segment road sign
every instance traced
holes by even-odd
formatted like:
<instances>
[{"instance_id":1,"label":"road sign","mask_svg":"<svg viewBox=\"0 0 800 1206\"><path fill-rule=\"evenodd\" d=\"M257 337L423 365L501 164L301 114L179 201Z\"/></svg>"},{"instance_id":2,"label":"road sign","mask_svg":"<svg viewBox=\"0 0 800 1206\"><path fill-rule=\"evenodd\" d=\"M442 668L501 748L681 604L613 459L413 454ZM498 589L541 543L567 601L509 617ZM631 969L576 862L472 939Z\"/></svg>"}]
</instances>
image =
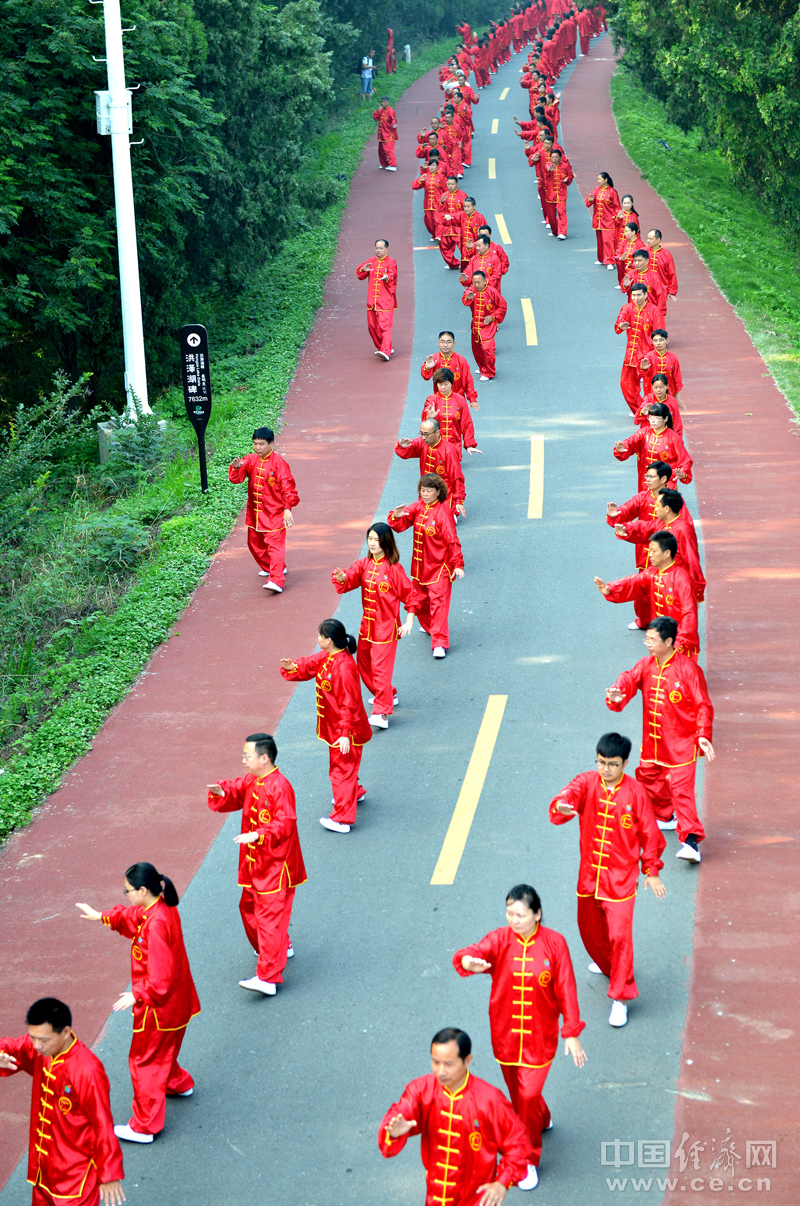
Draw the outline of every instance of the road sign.
<instances>
[{"instance_id":1,"label":"road sign","mask_svg":"<svg viewBox=\"0 0 800 1206\"><path fill-rule=\"evenodd\" d=\"M181 353L181 367L184 398L187 415L197 434L202 493L206 493L208 486L205 446L205 431L211 414L212 402L208 340L206 328L198 324L189 324L181 328L178 333Z\"/></svg>"}]
</instances>

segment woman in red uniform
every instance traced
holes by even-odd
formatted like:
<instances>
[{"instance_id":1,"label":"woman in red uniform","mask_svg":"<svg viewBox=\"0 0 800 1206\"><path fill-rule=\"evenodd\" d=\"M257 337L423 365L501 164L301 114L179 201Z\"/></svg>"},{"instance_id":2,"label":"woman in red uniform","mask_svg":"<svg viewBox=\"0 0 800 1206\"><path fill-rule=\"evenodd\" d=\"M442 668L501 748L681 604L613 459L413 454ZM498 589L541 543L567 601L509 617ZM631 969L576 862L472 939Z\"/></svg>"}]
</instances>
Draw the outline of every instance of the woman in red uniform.
<instances>
[{"instance_id":1,"label":"woman in red uniform","mask_svg":"<svg viewBox=\"0 0 800 1206\"><path fill-rule=\"evenodd\" d=\"M281 659L281 676L289 681L316 680L317 736L329 746L329 771L333 794L333 810L330 817L320 818L320 824L333 832L348 833L356 818L358 801L366 795L366 790L357 782L363 748L372 735L362 700L360 679L355 659L356 641L337 619L326 619L318 629L318 641L321 651L309 657L297 659Z\"/></svg>"},{"instance_id":2,"label":"woman in red uniform","mask_svg":"<svg viewBox=\"0 0 800 1206\"><path fill-rule=\"evenodd\" d=\"M597 246L597 264L604 264L610 271L614 266L614 253L615 217L621 206L619 197L614 187L612 178L606 171L598 174L598 186L585 200L586 206L593 209L592 223L596 234Z\"/></svg>"},{"instance_id":3,"label":"woman in red uniform","mask_svg":"<svg viewBox=\"0 0 800 1206\"><path fill-rule=\"evenodd\" d=\"M672 424L675 434L683 438L683 424L679 401L669 393L669 384L667 375L663 373L655 373L651 381L651 392L646 394L643 403L634 419L635 423L640 426L647 425L651 404L660 403L666 405L672 418Z\"/></svg>"},{"instance_id":4,"label":"woman in red uniform","mask_svg":"<svg viewBox=\"0 0 800 1206\"><path fill-rule=\"evenodd\" d=\"M580 1017L574 972L567 942L559 932L541 926L541 901L534 888L522 883L510 890L505 901L507 926L487 934L482 940L456 952L452 962L460 976L488 973L492 979L489 1013L493 1051L502 1071L515 1111L525 1127L534 1153L525 1179L517 1184L522 1191L536 1188L543 1132L553 1125L542 1089L559 1045L559 1016L564 1017L560 1035L565 1039L565 1054L571 1055L577 1068L583 1067L587 1059L579 1037L585 1026Z\"/></svg>"},{"instance_id":5,"label":"woman in red uniform","mask_svg":"<svg viewBox=\"0 0 800 1206\"><path fill-rule=\"evenodd\" d=\"M391 685L398 641L412 630L418 592L405 573L391 527L378 521L367 532L368 555L355 561L346 572L338 567L332 572L332 584L340 596L361 586L363 612L357 650L357 665L360 676L373 698L373 713L368 719L371 726L388 729L388 719L397 703L397 693ZM408 614L405 623L400 624L399 608L402 601Z\"/></svg>"},{"instance_id":6,"label":"woman in red uniform","mask_svg":"<svg viewBox=\"0 0 800 1206\"><path fill-rule=\"evenodd\" d=\"M177 1064L187 1024L201 1010L184 945L176 889L170 879L158 873L154 865L142 861L127 868L123 887L127 903L99 913L84 902L77 905L84 919L100 922L131 940L132 991L121 994L113 1008L114 1012L133 1007L133 1036L129 1056L129 1067L134 1090L133 1113L129 1123L113 1127L119 1139L149 1144L165 1125L165 1095L190 1097L194 1083L191 1075Z\"/></svg>"},{"instance_id":7,"label":"woman in red uniform","mask_svg":"<svg viewBox=\"0 0 800 1206\"><path fill-rule=\"evenodd\" d=\"M431 636L433 658L444 658L449 647L449 630L448 621L452 579L464 577L463 556L452 513L447 504L447 486L438 474L428 473L420 478L418 489L419 498L416 503L396 508L388 515L388 524L396 531L404 531L413 526L414 531L411 576L418 588L421 596L417 604L417 614L421 629Z\"/></svg>"},{"instance_id":8,"label":"woman in red uniform","mask_svg":"<svg viewBox=\"0 0 800 1206\"><path fill-rule=\"evenodd\" d=\"M620 288L626 291L622 283L625 277L632 268L632 261L633 253L637 250L647 250L646 246L641 239L638 225L633 219L625 224L622 235L617 244L614 257L616 262L618 277L618 281Z\"/></svg>"},{"instance_id":9,"label":"woman in red uniform","mask_svg":"<svg viewBox=\"0 0 800 1206\"><path fill-rule=\"evenodd\" d=\"M669 407L662 402L649 405L648 425L639 428L633 435L622 441L617 441L614 447L614 457L622 462L636 454L638 461L638 491L646 489L644 478L648 466L657 461L669 464L676 479L684 483L691 483L693 462L680 437L673 429L673 421Z\"/></svg>"},{"instance_id":10,"label":"woman in red uniform","mask_svg":"<svg viewBox=\"0 0 800 1206\"><path fill-rule=\"evenodd\" d=\"M615 216L615 229L614 234L615 246L618 246L623 236L625 227L628 222L634 222L640 227L640 221L638 213L635 209L633 199L629 193L622 197L620 207Z\"/></svg>"},{"instance_id":11,"label":"woman in red uniform","mask_svg":"<svg viewBox=\"0 0 800 1206\"><path fill-rule=\"evenodd\" d=\"M432 418L439 422L442 437L454 445L461 459L463 446L471 456L472 451L481 452L477 447L469 403L463 395L454 392L454 374L451 369L440 367L433 373L434 392L428 396L422 410L421 421Z\"/></svg>"}]
</instances>

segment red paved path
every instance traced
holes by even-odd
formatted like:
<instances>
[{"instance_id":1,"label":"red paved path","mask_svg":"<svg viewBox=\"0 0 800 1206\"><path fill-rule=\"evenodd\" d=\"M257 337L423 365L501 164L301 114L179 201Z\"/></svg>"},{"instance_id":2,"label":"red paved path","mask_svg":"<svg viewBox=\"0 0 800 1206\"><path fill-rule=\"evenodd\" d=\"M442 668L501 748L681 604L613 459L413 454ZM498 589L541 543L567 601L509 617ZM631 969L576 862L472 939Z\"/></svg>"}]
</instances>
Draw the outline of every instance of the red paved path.
<instances>
[{"instance_id":1,"label":"red paved path","mask_svg":"<svg viewBox=\"0 0 800 1206\"><path fill-rule=\"evenodd\" d=\"M747 1140L777 1140L780 1164L768 1197L773 1206L798 1206L800 1190L792 1181L800 1159L796 1039L800 966L797 835L800 819L796 765L800 744L800 647L795 637L800 572L800 530L792 501L800 497L800 442L787 405L733 310L720 293L689 240L621 147L608 96L614 61L590 57L580 61L570 81L562 133L577 178L573 206L594 187L598 170L609 171L620 193L632 191L645 229L658 226L675 255L680 285L679 301L669 306L669 331L687 383L687 440L694 458L709 587L706 606L706 659L710 690L716 709L715 742L718 760L706 770L704 820L708 834L698 875L695 951L680 1090L702 1098L678 1096L675 1140L721 1141L729 1126L742 1154ZM691 1193L692 1203L718 1202L721 1195L706 1189ZM602 41L593 53L611 56L610 40ZM687 1193L673 1192L664 1201L685 1204ZM711 1160L702 1154L706 1179Z\"/></svg>"},{"instance_id":2,"label":"red paved path","mask_svg":"<svg viewBox=\"0 0 800 1206\"><path fill-rule=\"evenodd\" d=\"M96 736L92 752L80 760L28 828L10 840L0 858L0 1035L22 1032L25 1010L35 997L53 994L71 1003L78 1035L90 1045L98 1038L112 1003L129 981L129 957L123 944L107 944L78 921L74 901L87 900L101 906L121 900L121 875L131 862L146 858L172 877L181 893L201 864L222 823L204 807L208 776L240 774L237 751L246 732L275 729L293 690L274 670L279 656L314 651L317 623L335 610L338 600L330 585L330 569L355 559L384 487L405 402L414 324L414 279L409 179L418 173L415 135L441 101L435 72L414 84L396 107L401 134L397 174L378 171L376 142L372 139L352 186L336 259L317 320L287 399L286 423L277 443L293 467L302 501L288 543L289 578L286 593L276 598L265 592L246 547L242 523L221 548L170 639L155 654L143 676ZM399 267L398 310L394 326L395 360L378 361L366 330L366 287L353 272L383 235ZM26 1149L31 1082L23 1075L4 1083L0 1123L0 1187Z\"/></svg>"}]
</instances>

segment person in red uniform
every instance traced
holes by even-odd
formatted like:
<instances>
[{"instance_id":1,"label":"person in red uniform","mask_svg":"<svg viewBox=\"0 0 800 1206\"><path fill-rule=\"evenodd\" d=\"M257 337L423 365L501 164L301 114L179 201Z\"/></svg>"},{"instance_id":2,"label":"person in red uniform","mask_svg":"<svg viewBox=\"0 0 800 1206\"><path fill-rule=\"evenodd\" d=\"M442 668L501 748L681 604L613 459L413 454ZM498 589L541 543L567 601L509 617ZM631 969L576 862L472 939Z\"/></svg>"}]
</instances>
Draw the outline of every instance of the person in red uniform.
<instances>
[{"instance_id":1,"label":"person in red uniform","mask_svg":"<svg viewBox=\"0 0 800 1206\"><path fill-rule=\"evenodd\" d=\"M673 431L671 410L663 402L649 404L647 419L648 425L637 428L636 432L625 440L617 441L614 447L614 458L623 461L636 454L638 465L638 488L643 489L643 476L647 465L657 460L671 464L676 480L687 484L691 482L693 462L680 437Z\"/></svg>"},{"instance_id":2,"label":"person in red uniform","mask_svg":"<svg viewBox=\"0 0 800 1206\"><path fill-rule=\"evenodd\" d=\"M564 158L561 151L553 149L550 154L549 161L545 166L543 175L548 221L550 233L562 240L566 240L568 227L567 214L567 190L574 178L571 166Z\"/></svg>"},{"instance_id":3,"label":"person in red uniform","mask_svg":"<svg viewBox=\"0 0 800 1206\"><path fill-rule=\"evenodd\" d=\"M617 713L641 690L645 719L639 765L635 776L647 791L661 829L676 829L681 845L675 857L694 863L702 861L698 846L706 834L696 808L695 778L698 753L712 762L716 756L712 743L713 709L703 672L696 659L687 657L674 649L679 626L672 617L658 616L649 622L645 638L648 654L630 670L623 672L606 692L606 705Z\"/></svg>"},{"instance_id":4,"label":"person in red uniform","mask_svg":"<svg viewBox=\"0 0 800 1206\"><path fill-rule=\"evenodd\" d=\"M439 424L443 438L453 444L461 459L462 447L466 448L468 455L482 452L477 446L469 404L464 396L454 392L454 375L451 369L439 368L433 374L434 391L426 400L423 406L421 419L434 418Z\"/></svg>"},{"instance_id":5,"label":"person in red uniform","mask_svg":"<svg viewBox=\"0 0 800 1206\"><path fill-rule=\"evenodd\" d=\"M595 24L593 15L591 9L585 7L580 10L578 14L577 20L580 37L580 57L584 57L589 54L590 48L591 38L595 32Z\"/></svg>"},{"instance_id":6,"label":"person in red uniform","mask_svg":"<svg viewBox=\"0 0 800 1206\"><path fill-rule=\"evenodd\" d=\"M638 229L640 225L639 214L635 209L634 200L630 194L625 194L621 199L620 207L615 216L615 247L618 247L624 235L626 225L630 222L635 223Z\"/></svg>"},{"instance_id":7,"label":"person in red uniform","mask_svg":"<svg viewBox=\"0 0 800 1206\"><path fill-rule=\"evenodd\" d=\"M675 536L677 543L676 564L687 571L692 582L697 603L704 601L706 582L700 563L698 543L694 524L681 494L673 489L663 487L658 489L653 504L653 517L641 520L633 519L626 523L618 522L615 526L616 537L636 544L638 564L640 549L646 550L642 568L649 566L649 542L657 531L669 531ZM644 628L647 624L639 624Z\"/></svg>"},{"instance_id":8,"label":"person in red uniform","mask_svg":"<svg viewBox=\"0 0 800 1206\"><path fill-rule=\"evenodd\" d=\"M475 253L475 244L480 232L480 227L486 223L485 216L477 210L475 199L471 197L466 197L462 204L463 211L460 217L461 228L459 242L460 246L461 264L462 272L466 268L471 258Z\"/></svg>"},{"instance_id":9,"label":"person in red uniform","mask_svg":"<svg viewBox=\"0 0 800 1206\"><path fill-rule=\"evenodd\" d=\"M457 87L452 90L452 104L454 108L454 123L459 131L462 150L462 163L465 168L470 168L472 164L472 138L474 130L471 107L465 99L460 89Z\"/></svg>"},{"instance_id":10,"label":"person in red uniform","mask_svg":"<svg viewBox=\"0 0 800 1206\"><path fill-rule=\"evenodd\" d=\"M598 186L585 199L586 206L593 211L592 224L596 234L597 252L596 264L603 264L609 269L613 269L615 254L614 240L615 226L615 216L620 208L620 200L610 175L606 171L598 174Z\"/></svg>"},{"instance_id":11,"label":"person in red uniform","mask_svg":"<svg viewBox=\"0 0 800 1206\"><path fill-rule=\"evenodd\" d=\"M371 726L385 729L397 703L397 693L392 683L398 641L411 632L418 604L418 593L400 563L400 557L391 527L378 521L371 526L366 535L368 554L351 565L347 571L337 566L332 573L332 583L338 594L342 595L360 587L363 611L357 647L357 665L361 679L372 696L373 712L368 719ZM407 615L405 623L400 623L399 607L403 602Z\"/></svg>"},{"instance_id":12,"label":"person in red uniform","mask_svg":"<svg viewBox=\"0 0 800 1206\"><path fill-rule=\"evenodd\" d=\"M507 312L507 304L501 293L489 284L483 270L474 271L471 284L464 292L462 299L463 304L471 309L472 314L471 327L471 338L473 355L480 370L480 380L492 380L496 375L496 349L495 340L498 326L503 322Z\"/></svg>"},{"instance_id":13,"label":"person in red uniform","mask_svg":"<svg viewBox=\"0 0 800 1206\"><path fill-rule=\"evenodd\" d=\"M500 261L502 268L502 275L508 274L510 264L507 254L502 246L494 241L490 241L490 250ZM491 240L492 234L492 227L485 223L478 228L478 235L487 235Z\"/></svg>"},{"instance_id":14,"label":"person in red uniform","mask_svg":"<svg viewBox=\"0 0 800 1206\"><path fill-rule=\"evenodd\" d=\"M441 367L449 368L453 375L453 384L454 392L464 395L468 400L472 409L479 409L476 391L470 367L466 359L454 350L456 341L454 333L450 331L439 332L438 343L439 351L426 357L421 367L421 375L425 381L431 380L434 372Z\"/></svg>"},{"instance_id":15,"label":"person in red uniform","mask_svg":"<svg viewBox=\"0 0 800 1206\"><path fill-rule=\"evenodd\" d=\"M255 430L253 434L253 453L233 461L228 469L229 480L236 485L248 481L246 520L249 549L259 567L259 574L270 578L263 588L281 594L285 583L285 554L286 532L294 523L292 512L300 500L288 463L274 451L274 431L267 426Z\"/></svg>"},{"instance_id":16,"label":"person in red uniform","mask_svg":"<svg viewBox=\"0 0 800 1206\"><path fill-rule=\"evenodd\" d=\"M320 818L320 825L339 834L348 833L356 820L357 804L367 793L358 780L363 748L371 738L372 732L362 700L359 674L353 654L357 651L355 638L348 634L340 621L331 618L323 621L318 630L318 641L321 651L309 657L296 659L281 658L280 673L288 681L305 681L316 679L317 735L329 748L329 774L333 791L333 810L330 817Z\"/></svg>"},{"instance_id":17,"label":"person in red uniform","mask_svg":"<svg viewBox=\"0 0 800 1206\"><path fill-rule=\"evenodd\" d=\"M628 220L624 226L622 236L616 241L614 256L617 269L619 287L624 291L628 287L623 284L623 279L631 266L633 254L637 250L648 251L640 236L638 224L635 220Z\"/></svg>"},{"instance_id":18,"label":"person in red uniform","mask_svg":"<svg viewBox=\"0 0 800 1206\"><path fill-rule=\"evenodd\" d=\"M503 272L503 265L500 259L491 251L491 239L487 234L478 235L473 252L465 269L460 276L461 283L465 286L469 285L475 272L482 272L491 287L501 292Z\"/></svg>"},{"instance_id":19,"label":"person in red uniform","mask_svg":"<svg viewBox=\"0 0 800 1206\"><path fill-rule=\"evenodd\" d=\"M33 1186L32 1206L118 1206L126 1200L122 1187L124 1172L120 1144L114 1132L109 1081L102 1063L74 1034L70 1007L55 998L41 998L32 1004L26 1015L27 1035L0 1038L0 1078L24 1072L33 1078L27 1180Z\"/></svg>"},{"instance_id":20,"label":"person in red uniform","mask_svg":"<svg viewBox=\"0 0 800 1206\"><path fill-rule=\"evenodd\" d=\"M397 264L388 254L388 239L378 239L375 243L375 255L360 265L355 272L360 280L368 280L367 308L368 330L376 349L375 354L387 362L394 350L392 343L392 329L394 313L396 308Z\"/></svg>"},{"instance_id":21,"label":"person in red uniform","mask_svg":"<svg viewBox=\"0 0 800 1206\"><path fill-rule=\"evenodd\" d=\"M646 394L638 412L634 417L634 422L641 427L648 426L651 405L662 404L666 406L672 419L672 430L683 440L683 422L680 403L669 392L669 386L667 374L657 373L651 377L651 392Z\"/></svg>"},{"instance_id":22,"label":"person in red uniform","mask_svg":"<svg viewBox=\"0 0 800 1206\"><path fill-rule=\"evenodd\" d=\"M627 538L617 530L618 526L626 531L632 522L653 523L656 515L656 502L659 489L673 481L672 467L665 463L656 461L647 466L643 478L644 488L620 507L613 501L608 503L606 509L606 521L621 539ZM636 618L627 626L632 630L645 628L651 616L648 598L637 598L633 601ZM642 571L649 563L649 542L635 544L635 561L637 570ZM656 530L662 530L662 525L658 525Z\"/></svg>"},{"instance_id":23,"label":"person in red uniform","mask_svg":"<svg viewBox=\"0 0 800 1206\"><path fill-rule=\"evenodd\" d=\"M650 616L671 616L678 624L676 649L688 656L697 657L699 653L698 610L696 591L688 571L675 563L678 546L675 536L670 531L657 531L648 542L648 565L638 573L608 584L597 576L594 580L599 592L611 603L621 603L640 598L648 604Z\"/></svg>"},{"instance_id":24,"label":"person in red uniform","mask_svg":"<svg viewBox=\"0 0 800 1206\"><path fill-rule=\"evenodd\" d=\"M439 198L437 210L437 217L440 242L440 251L445 262L449 268L460 268L459 249L460 245L463 205L466 195L459 187L456 175L452 174L447 177L446 188Z\"/></svg>"},{"instance_id":25,"label":"person in red uniform","mask_svg":"<svg viewBox=\"0 0 800 1206\"><path fill-rule=\"evenodd\" d=\"M423 419L420 424L419 436L414 439L400 438L395 447L395 454L402 459L419 458L420 475L432 473L438 474L446 484L448 495L449 506L454 515L466 515L465 502L465 486L460 455L451 443L442 437L440 423L435 419Z\"/></svg>"},{"instance_id":26,"label":"person in red uniform","mask_svg":"<svg viewBox=\"0 0 800 1206\"><path fill-rule=\"evenodd\" d=\"M510 1186L525 1178L531 1153L525 1130L505 1096L493 1086L471 1074L471 1039L462 1029L446 1028L434 1035L431 1046L431 1073L407 1084L399 1101L389 1107L379 1127L378 1142L382 1156L390 1158L402 1152L411 1133L421 1135L421 1159L426 1171L426 1206L500 1206Z\"/></svg>"},{"instance_id":27,"label":"person in red uniform","mask_svg":"<svg viewBox=\"0 0 800 1206\"><path fill-rule=\"evenodd\" d=\"M113 1127L118 1139L147 1144L165 1127L165 1096L192 1096L194 1083L190 1074L177 1063L188 1022L201 1011L186 952L178 909L178 895L171 880L146 861L128 867L124 880L125 903L99 913L86 903L77 903L84 920L97 921L131 941L131 968L132 990L122 993L111 1009L115 1012L133 1008L133 1034L129 1056L129 1067L134 1093L130 1122Z\"/></svg>"},{"instance_id":28,"label":"person in red uniform","mask_svg":"<svg viewBox=\"0 0 800 1206\"><path fill-rule=\"evenodd\" d=\"M649 265L648 255L645 249L633 250L630 265L626 270L622 279L621 284L623 291L627 291L629 300L631 287L637 283L643 283L647 288L647 301L655 307L659 314L662 329L666 318L666 294L660 277Z\"/></svg>"},{"instance_id":29,"label":"person in red uniform","mask_svg":"<svg viewBox=\"0 0 800 1206\"><path fill-rule=\"evenodd\" d=\"M391 105L388 97L382 97L378 108L372 113L373 119L379 124L377 129L380 168L390 171L397 171L397 163L395 154L394 145L398 138L396 113Z\"/></svg>"},{"instance_id":30,"label":"person in red uniform","mask_svg":"<svg viewBox=\"0 0 800 1206\"><path fill-rule=\"evenodd\" d=\"M454 105L447 104L444 110L444 119L439 131L439 143L445 150L448 157L451 172L459 179L463 177L463 152L464 130L463 123L456 116Z\"/></svg>"},{"instance_id":31,"label":"person in red uniform","mask_svg":"<svg viewBox=\"0 0 800 1206\"><path fill-rule=\"evenodd\" d=\"M453 579L464 577L464 560L452 513L447 505L447 487L443 478L434 472L421 475L418 487L418 502L395 508L386 519L390 527L399 532L414 528L411 575L419 591L417 613L420 626L430 637L433 658L444 658L449 647L449 611Z\"/></svg>"},{"instance_id":32,"label":"person in red uniform","mask_svg":"<svg viewBox=\"0 0 800 1206\"><path fill-rule=\"evenodd\" d=\"M541 926L542 910L539 894L528 884L514 886L506 896L506 926L488 934L481 940L454 953L453 965L460 976L489 974L492 980L489 1013L493 1052L501 1068L514 1109L526 1129L533 1155L519 1189L528 1190L537 1187L543 1131L552 1128L551 1115L543 1096L543 1088L558 1047L559 1016L564 1017L560 1035L565 1041L565 1055L571 1055L576 1066L583 1067L587 1059L579 1037L585 1026L580 1016L574 972L567 942L559 932Z\"/></svg>"},{"instance_id":33,"label":"person in red uniform","mask_svg":"<svg viewBox=\"0 0 800 1206\"><path fill-rule=\"evenodd\" d=\"M552 823L562 825L578 815L580 826L580 863L577 889L578 903L578 925L584 945L592 960L589 971L609 977L608 995L612 1002L609 1023L619 1028L627 1023L627 1001L639 996L634 977L633 918L640 866L646 883L659 900L667 894L659 875L666 842L657 825L648 795L640 783L625 774L631 749L631 740L617 733L607 733L597 743L597 770L579 774L551 801L549 815Z\"/></svg>"},{"instance_id":34,"label":"person in red uniform","mask_svg":"<svg viewBox=\"0 0 800 1206\"><path fill-rule=\"evenodd\" d=\"M423 219L427 230L434 239L438 237L438 221L437 216L438 200L445 187L444 174L440 168L440 159L438 153L430 155L422 175L412 182L412 191L423 190Z\"/></svg>"},{"instance_id":35,"label":"person in red uniform","mask_svg":"<svg viewBox=\"0 0 800 1206\"><path fill-rule=\"evenodd\" d=\"M241 832L234 840L239 846L238 885L242 890L239 909L246 935L258 958L255 976L238 981L240 986L267 996L275 995L277 984L282 983L288 956L295 954L288 935L296 886L306 882L307 877L298 835L295 796L292 786L277 768L277 747L272 735L261 732L247 736L241 757L247 772L243 777L232 781L219 781L208 786L208 807L215 812L242 812Z\"/></svg>"},{"instance_id":36,"label":"person in red uniform","mask_svg":"<svg viewBox=\"0 0 800 1206\"><path fill-rule=\"evenodd\" d=\"M663 283L668 298L675 300L678 292L678 284L674 261L671 252L662 246L662 232L657 229L652 229L647 233L646 240L649 250L650 264L660 277Z\"/></svg>"},{"instance_id":37,"label":"person in red uniform","mask_svg":"<svg viewBox=\"0 0 800 1206\"><path fill-rule=\"evenodd\" d=\"M642 400L640 363L642 359L652 348L652 332L661 326L659 312L647 299L647 285L635 284L631 290L631 300L623 305L616 320L614 329L618 335L625 331L627 343L620 379L620 388L631 411L634 415L638 412Z\"/></svg>"},{"instance_id":38,"label":"person in red uniform","mask_svg":"<svg viewBox=\"0 0 800 1206\"><path fill-rule=\"evenodd\" d=\"M642 357L640 364L640 371L647 389L648 384L652 385L653 378L657 374L664 374L668 382L669 393L677 400L683 410L683 405L680 401L680 394L683 388L682 374L679 360L672 352L668 351L669 336L665 329L661 328L652 332L653 349Z\"/></svg>"},{"instance_id":39,"label":"person in red uniform","mask_svg":"<svg viewBox=\"0 0 800 1206\"><path fill-rule=\"evenodd\" d=\"M415 149L415 157L429 163L435 152L439 159L440 169L444 178L442 182L442 190L445 188L446 174L450 172L450 164L445 147L440 144L438 133L431 131L420 145ZM437 207L438 205L438 194L437 196Z\"/></svg>"}]
</instances>

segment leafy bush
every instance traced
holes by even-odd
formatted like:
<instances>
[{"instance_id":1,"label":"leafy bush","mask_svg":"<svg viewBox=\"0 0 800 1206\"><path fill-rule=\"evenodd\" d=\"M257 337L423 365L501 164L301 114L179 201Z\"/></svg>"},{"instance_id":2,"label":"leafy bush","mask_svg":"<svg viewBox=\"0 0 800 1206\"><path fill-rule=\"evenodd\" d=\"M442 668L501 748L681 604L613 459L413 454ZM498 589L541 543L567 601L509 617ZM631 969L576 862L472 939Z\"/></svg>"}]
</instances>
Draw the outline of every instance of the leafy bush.
<instances>
[{"instance_id":1,"label":"leafy bush","mask_svg":"<svg viewBox=\"0 0 800 1206\"><path fill-rule=\"evenodd\" d=\"M140 524L124 514L105 514L101 513L75 525L74 531L76 538L84 544L86 559L94 573L105 573L111 570L129 571L150 551L150 533Z\"/></svg>"}]
</instances>

